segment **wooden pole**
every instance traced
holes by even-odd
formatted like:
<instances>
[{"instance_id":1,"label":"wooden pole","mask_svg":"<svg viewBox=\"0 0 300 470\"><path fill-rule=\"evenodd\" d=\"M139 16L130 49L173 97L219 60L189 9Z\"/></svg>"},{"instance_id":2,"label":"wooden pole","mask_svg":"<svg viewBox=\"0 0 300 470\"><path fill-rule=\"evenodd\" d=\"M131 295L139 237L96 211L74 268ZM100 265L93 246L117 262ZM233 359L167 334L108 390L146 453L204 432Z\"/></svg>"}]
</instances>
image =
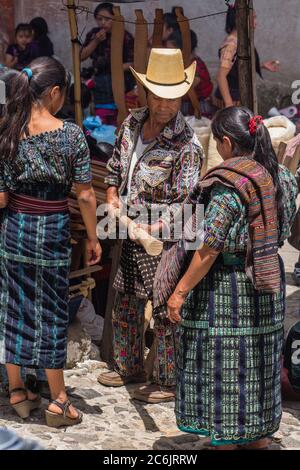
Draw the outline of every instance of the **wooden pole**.
<instances>
[{"instance_id":1,"label":"wooden pole","mask_svg":"<svg viewBox=\"0 0 300 470\"><path fill-rule=\"evenodd\" d=\"M152 48L160 48L162 47L163 27L163 10L161 9L156 9L155 12L154 26L152 40Z\"/></svg>"},{"instance_id":2,"label":"wooden pole","mask_svg":"<svg viewBox=\"0 0 300 470\"><path fill-rule=\"evenodd\" d=\"M249 0L249 9L250 7L249 16L249 27L250 45L251 67L252 90L252 108L251 108L255 114L258 114L258 106L257 93L256 80L257 76L256 65L255 46L254 41L254 11L253 0Z\"/></svg>"},{"instance_id":3,"label":"wooden pole","mask_svg":"<svg viewBox=\"0 0 300 470\"><path fill-rule=\"evenodd\" d=\"M249 15L249 0L236 0L236 17L238 40L238 49L237 53L238 57L239 79L239 85L241 104L254 111L254 93L253 95L254 86L252 72L250 44Z\"/></svg>"},{"instance_id":4,"label":"wooden pole","mask_svg":"<svg viewBox=\"0 0 300 470\"><path fill-rule=\"evenodd\" d=\"M76 15L75 4L75 0L67 0L68 14L70 29L72 45L73 68L74 80L74 90L75 112L76 124L82 127L83 116L82 114L81 99L81 74L80 76L81 62L80 56L81 48L80 43L78 39L78 28Z\"/></svg>"},{"instance_id":5,"label":"wooden pole","mask_svg":"<svg viewBox=\"0 0 300 470\"><path fill-rule=\"evenodd\" d=\"M109 285L105 315L104 327L103 334L103 338L101 344L101 348L100 352L102 360L110 364L113 362L113 335L112 314L116 297L116 292L113 287L113 283L118 269L122 248L122 241L119 239L112 249L112 262L110 276L109 281Z\"/></svg>"},{"instance_id":6,"label":"wooden pole","mask_svg":"<svg viewBox=\"0 0 300 470\"><path fill-rule=\"evenodd\" d=\"M121 14L120 7L113 7L114 15L114 20L112 25L111 48L111 67L112 85L114 100L118 109L117 126L119 128L126 117L128 113L125 100L125 83L123 63L123 55L124 41L125 29L124 18Z\"/></svg>"},{"instance_id":7,"label":"wooden pole","mask_svg":"<svg viewBox=\"0 0 300 470\"><path fill-rule=\"evenodd\" d=\"M188 19L184 15L182 7L177 7L175 10L176 15L179 25L182 37L183 49L182 53L183 53L184 66L187 67L191 64L191 38L190 27ZM201 117L201 110L200 103L196 94L195 90L192 86L188 93L191 102L194 110L194 114L199 120Z\"/></svg>"},{"instance_id":8,"label":"wooden pole","mask_svg":"<svg viewBox=\"0 0 300 470\"><path fill-rule=\"evenodd\" d=\"M146 73L147 64L148 40L148 25L143 15L143 10L135 10L136 16L135 42L134 45L134 68L140 73ZM146 99L146 95L142 85L139 83L137 83L139 100L141 106L146 106L147 102Z\"/></svg>"}]
</instances>

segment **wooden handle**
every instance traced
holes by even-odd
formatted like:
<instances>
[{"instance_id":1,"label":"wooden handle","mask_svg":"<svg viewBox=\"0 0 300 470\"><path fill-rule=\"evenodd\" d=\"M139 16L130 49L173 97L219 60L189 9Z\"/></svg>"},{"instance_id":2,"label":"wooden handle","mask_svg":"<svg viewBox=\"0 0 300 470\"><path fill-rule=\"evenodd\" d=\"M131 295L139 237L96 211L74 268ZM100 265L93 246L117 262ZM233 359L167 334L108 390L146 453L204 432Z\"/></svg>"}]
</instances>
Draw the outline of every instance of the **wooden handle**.
<instances>
[{"instance_id":1,"label":"wooden handle","mask_svg":"<svg viewBox=\"0 0 300 470\"><path fill-rule=\"evenodd\" d=\"M115 215L119 220L122 225L128 229L129 237L133 231L136 238L135 241L141 244L147 253L151 256L157 256L161 254L163 247L163 243L150 235L144 230L138 227L137 224L125 215L121 215L120 209L115 209Z\"/></svg>"}]
</instances>

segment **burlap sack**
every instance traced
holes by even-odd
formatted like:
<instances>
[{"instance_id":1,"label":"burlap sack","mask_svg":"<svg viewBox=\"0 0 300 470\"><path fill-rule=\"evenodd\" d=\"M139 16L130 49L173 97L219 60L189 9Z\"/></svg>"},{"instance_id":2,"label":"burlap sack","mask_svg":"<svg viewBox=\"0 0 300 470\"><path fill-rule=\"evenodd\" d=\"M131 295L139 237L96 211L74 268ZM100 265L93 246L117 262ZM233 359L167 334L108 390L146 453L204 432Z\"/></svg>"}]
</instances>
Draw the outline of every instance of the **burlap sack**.
<instances>
[{"instance_id":1,"label":"burlap sack","mask_svg":"<svg viewBox=\"0 0 300 470\"><path fill-rule=\"evenodd\" d=\"M268 128L271 138L274 149L277 154L280 142L286 143L295 136L296 131L296 127L287 117L283 116L275 116L264 120L264 125Z\"/></svg>"},{"instance_id":2,"label":"burlap sack","mask_svg":"<svg viewBox=\"0 0 300 470\"><path fill-rule=\"evenodd\" d=\"M209 144L211 132L211 121L207 118L203 117L200 119L198 119L193 116L187 116L186 120L194 130L197 137L203 148L204 153L205 157L204 163L202 169L201 175L205 174L206 170L208 156L209 148Z\"/></svg>"}]
</instances>

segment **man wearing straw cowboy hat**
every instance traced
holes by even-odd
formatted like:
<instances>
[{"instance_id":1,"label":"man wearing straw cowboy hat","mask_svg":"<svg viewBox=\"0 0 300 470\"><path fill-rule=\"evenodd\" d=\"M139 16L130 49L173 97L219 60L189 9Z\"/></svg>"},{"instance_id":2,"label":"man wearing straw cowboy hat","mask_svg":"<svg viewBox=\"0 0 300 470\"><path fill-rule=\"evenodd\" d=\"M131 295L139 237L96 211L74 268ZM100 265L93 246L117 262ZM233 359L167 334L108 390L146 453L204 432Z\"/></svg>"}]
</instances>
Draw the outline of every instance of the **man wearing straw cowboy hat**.
<instances>
[{"instance_id":1,"label":"man wearing straw cowboy hat","mask_svg":"<svg viewBox=\"0 0 300 470\"><path fill-rule=\"evenodd\" d=\"M106 179L108 186L107 201L115 207L119 207L120 198L126 197L128 207L142 206L150 211L151 207L158 204L167 207L166 213L153 224L142 227L152 234L167 229L169 240L175 228L169 222L168 210L173 203L181 204L188 193L196 183L200 174L203 152L193 130L186 122L180 111L181 105L181 97L185 95L193 84L195 73L195 62L185 70L181 51L176 49L152 49L146 74L139 73L131 68L133 75L145 88L147 95L147 107L133 110L121 127L113 154L107 165L109 173ZM98 379L99 383L109 386L121 386L130 383L141 383L147 381L144 369L144 312L147 301L152 299L152 294L154 275L161 256L150 257L141 246L131 240L124 240L119 267L114 284L117 294L113 311L114 370L102 373ZM134 391L134 398L153 403L174 400L176 337L176 332L164 315L154 319L154 338L155 344L153 384L141 386Z\"/></svg>"}]
</instances>

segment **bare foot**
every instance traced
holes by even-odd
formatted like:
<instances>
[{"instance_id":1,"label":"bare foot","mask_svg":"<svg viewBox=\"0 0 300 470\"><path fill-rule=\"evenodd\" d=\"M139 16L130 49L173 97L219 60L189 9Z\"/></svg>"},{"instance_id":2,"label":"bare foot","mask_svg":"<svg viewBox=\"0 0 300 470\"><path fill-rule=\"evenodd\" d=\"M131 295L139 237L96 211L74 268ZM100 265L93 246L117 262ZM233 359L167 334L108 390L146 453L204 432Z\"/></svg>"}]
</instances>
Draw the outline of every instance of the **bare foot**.
<instances>
[{"instance_id":1,"label":"bare foot","mask_svg":"<svg viewBox=\"0 0 300 470\"><path fill-rule=\"evenodd\" d=\"M73 405L70 405L66 414L69 418L76 419L79 415L78 411L76 409ZM59 414L63 414L63 412L58 406L53 403L50 403L48 407L48 410L54 413ZM56 400L58 401L63 404L60 400Z\"/></svg>"}]
</instances>

